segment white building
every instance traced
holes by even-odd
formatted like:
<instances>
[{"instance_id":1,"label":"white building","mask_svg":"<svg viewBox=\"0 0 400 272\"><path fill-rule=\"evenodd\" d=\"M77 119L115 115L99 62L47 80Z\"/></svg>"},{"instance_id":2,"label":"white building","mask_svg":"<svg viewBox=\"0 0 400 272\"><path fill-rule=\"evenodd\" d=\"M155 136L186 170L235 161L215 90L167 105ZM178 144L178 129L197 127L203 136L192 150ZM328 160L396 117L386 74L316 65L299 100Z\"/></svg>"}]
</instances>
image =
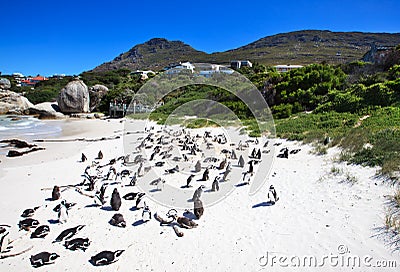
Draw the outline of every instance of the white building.
<instances>
[{"instance_id":1,"label":"white building","mask_svg":"<svg viewBox=\"0 0 400 272\"><path fill-rule=\"evenodd\" d=\"M252 67L252 63L248 60L233 60L230 62L231 68L236 69L240 69L242 67Z\"/></svg>"},{"instance_id":2,"label":"white building","mask_svg":"<svg viewBox=\"0 0 400 272\"><path fill-rule=\"evenodd\" d=\"M294 69L302 68L304 66L300 65L278 65L274 66L277 71L281 73L283 72L287 72Z\"/></svg>"}]
</instances>

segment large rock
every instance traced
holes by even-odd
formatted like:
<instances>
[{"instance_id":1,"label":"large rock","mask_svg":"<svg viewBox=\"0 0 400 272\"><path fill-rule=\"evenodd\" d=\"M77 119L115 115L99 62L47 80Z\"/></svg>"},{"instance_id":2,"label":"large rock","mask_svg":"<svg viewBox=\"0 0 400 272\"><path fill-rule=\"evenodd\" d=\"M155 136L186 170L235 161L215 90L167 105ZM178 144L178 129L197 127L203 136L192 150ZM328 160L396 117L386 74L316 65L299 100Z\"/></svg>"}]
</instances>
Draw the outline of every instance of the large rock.
<instances>
[{"instance_id":1,"label":"large rock","mask_svg":"<svg viewBox=\"0 0 400 272\"><path fill-rule=\"evenodd\" d=\"M101 100L108 91L108 89L107 87L103 85L98 84L89 88L90 106L89 105L90 111L92 111L97 108L100 104Z\"/></svg>"},{"instance_id":2,"label":"large rock","mask_svg":"<svg viewBox=\"0 0 400 272\"><path fill-rule=\"evenodd\" d=\"M9 80L5 78L0 78L0 89L7 90L11 88L11 84L10 80Z\"/></svg>"},{"instance_id":3,"label":"large rock","mask_svg":"<svg viewBox=\"0 0 400 272\"><path fill-rule=\"evenodd\" d=\"M18 93L6 90L4 90L0 92L0 114L25 114L27 110L31 107L33 107L33 104L25 97Z\"/></svg>"},{"instance_id":4,"label":"large rock","mask_svg":"<svg viewBox=\"0 0 400 272\"><path fill-rule=\"evenodd\" d=\"M57 99L58 105L62 113L85 113L90 111L89 105L90 101L88 88L83 81L79 80L75 80L68 83L61 91Z\"/></svg>"},{"instance_id":5,"label":"large rock","mask_svg":"<svg viewBox=\"0 0 400 272\"><path fill-rule=\"evenodd\" d=\"M29 114L36 115L38 115L39 120L40 119L61 119L66 118L66 116L60 112L60 108L58 107L57 103L51 102L44 102L39 104L34 105L34 107L29 108Z\"/></svg>"}]
</instances>

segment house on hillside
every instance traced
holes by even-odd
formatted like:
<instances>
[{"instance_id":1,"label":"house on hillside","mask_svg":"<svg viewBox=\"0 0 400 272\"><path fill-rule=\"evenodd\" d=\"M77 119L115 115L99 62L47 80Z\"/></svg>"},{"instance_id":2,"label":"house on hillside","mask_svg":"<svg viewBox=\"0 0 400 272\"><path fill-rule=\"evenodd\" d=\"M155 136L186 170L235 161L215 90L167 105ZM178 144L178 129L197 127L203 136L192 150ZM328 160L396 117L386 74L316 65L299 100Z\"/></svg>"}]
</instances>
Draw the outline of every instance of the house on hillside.
<instances>
[{"instance_id":1,"label":"house on hillside","mask_svg":"<svg viewBox=\"0 0 400 272\"><path fill-rule=\"evenodd\" d=\"M154 71L150 70L138 70L131 72L131 75L140 75L141 79L144 80L149 78L149 74L155 75L156 73Z\"/></svg>"},{"instance_id":2,"label":"house on hillside","mask_svg":"<svg viewBox=\"0 0 400 272\"><path fill-rule=\"evenodd\" d=\"M301 65L292 65L288 64L290 65L277 65L273 67L280 73L286 72L296 69L304 67Z\"/></svg>"},{"instance_id":3,"label":"house on hillside","mask_svg":"<svg viewBox=\"0 0 400 272\"><path fill-rule=\"evenodd\" d=\"M179 73L182 71L188 71L192 73L194 73L195 66L189 62L181 62L178 64L173 64L164 68L167 74L172 74Z\"/></svg>"},{"instance_id":4,"label":"house on hillside","mask_svg":"<svg viewBox=\"0 0 400 272\"><path fill-rule=\"evenodd\" d=\"M230 63L231 68L236 69L240 69L242 67L252 67L252 63L248 60L232 60Z\"/></svg>"}]
</instances>

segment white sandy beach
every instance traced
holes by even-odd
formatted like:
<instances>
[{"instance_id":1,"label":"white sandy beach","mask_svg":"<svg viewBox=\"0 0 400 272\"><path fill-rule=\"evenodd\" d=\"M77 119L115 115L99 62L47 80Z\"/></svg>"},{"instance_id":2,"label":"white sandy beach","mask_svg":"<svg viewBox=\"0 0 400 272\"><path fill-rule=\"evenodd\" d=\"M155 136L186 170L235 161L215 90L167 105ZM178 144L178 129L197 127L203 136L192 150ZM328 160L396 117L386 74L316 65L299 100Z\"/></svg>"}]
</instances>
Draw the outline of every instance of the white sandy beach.
<instances>
[{"instance_id":1,"label":"white sandy beach","mask_svg":"<svg viewBox=\"0 0 400 272\"><path fill-rule=\"evenodd\" d=\"M109 221L115 212L109 209L109 197L103 208L94 206L94 199L77 193L73 188L61 192L62 198L78 204L70 210L68 223L56 224L57 214L51 210L60 202L45 200L51 197L51 190L40 189L80 183L85 169L101 149L104 155L101 164L125 154L123 139L124 124L118 120L71 120L64 124L61 139L114 137L120 135L118 139L100 141L50 142L36 143L46 149L14 158L0 156L0 224L11 225L9 239L15 239L25 234L24 230L18 231L18 223L23 210L41 205L33 218L51 227L50 234L43 239L29 239L30 234L13 243L13 253L34 246L28 253L0 260L0 271L130 271L397 271L400 266L400 252L389 246L381 230L384 225L386 195L393 194L394 188L375 177L376 169L349 165L335 161L340 152L337 148L331 148L327 155L319 156L311 154L312 146L276 139L282 145L278 147L268 180L255 195L249 196L249 185L236 187L228 197L214 205L205 208L204 216L195 221L199 227L192 229L182 229L184 237L178 237L170 226L162 226L154 219L141 224L142 212L132 208L136 202L123 200L119 213L123 214L127 224L126 228L120 228L110 225ZM62 230L78 225L86 225L75 237L90 238L91 244L86 251L70 251L60 243L52 243ZM102 267L94 267L89 261L90 257L103 250L113 250L126 249L118 262ZM35 269L30 264L29 257L42 251L55 252L60 256L53 264ZM113 188L117 188L121 196L129 192L140 191L137 187L125 186L130 180L117 184L110 184L105 195L110 196ZM148 195L145 199L153 214L157 213L164 217L169 208L155 202ZM302 150L288 159L275 158L281 146ZM275 186L280 200L274 205L268 205L267 193L271 183ZM179 173L165 176L166 183L179 182L182 186L186 181ZM343 257L359 258L361 266L342 264ZM195 181L192 188L187 189L189 196L202 183L209 189L213 178L205 183ZM383 260L396 262L397 268L376 268ZM319 267L303 265L304 258L314 256ZM355 177L356 183L342 182L347 176ZM80 162L82 151L89 158L87 162ZM341 171L337 174L332 173L332 166ZM203 192L205 200L213 192ZM299 259L302 265L293 267ZM180 216L184 211L178 210Z\"/></svg>"}]
</instances>

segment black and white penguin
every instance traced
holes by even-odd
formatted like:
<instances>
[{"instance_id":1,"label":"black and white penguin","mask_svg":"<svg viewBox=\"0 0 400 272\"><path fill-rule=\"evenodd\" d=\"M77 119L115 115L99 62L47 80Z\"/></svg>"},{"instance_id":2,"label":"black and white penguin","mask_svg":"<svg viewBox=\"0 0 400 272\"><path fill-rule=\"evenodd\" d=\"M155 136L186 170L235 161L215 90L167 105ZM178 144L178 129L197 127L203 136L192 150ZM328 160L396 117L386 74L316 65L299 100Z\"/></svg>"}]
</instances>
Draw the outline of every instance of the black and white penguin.
<instances>
[{"instance_id":1,"label":"black and white penguin","mask_svg":"<svg viewBox=\"0 0 400 272\"><path fill-rule=\"evenodd\" d=\"M214 191L219 191L219 178L220 177L216 176L212 184L212 187L211 191L216 192Z\"/></svg>"},{"instance_id":2,"label":"black and white penguin","mask_svg":"<svg viewBox=\"0 0 400 272\"><path fill-rule=\"evenodd\" d=\"M117 189L118 188L114 188L113 192L111 197L110 204L113 210L118 211L120 208L122 203L121 200L119 193Z\"/></svg>"},{"instance_id":3,"label":"black and white penguin","mask_svg":"<svg viewBox=\"0 0 400 272\"><path fill-rule=\"evenodd\" d=\"M101 150L98 152L98 155L96 159L103 159L103 154Z\"/></svg>"},{"instance_id":4,"label":"black and white penguin","mask_svg":"<svg viewBox=\"0 0 400 272\"><path fill-rule=\"evenodd\" d=\"M144 205L142 213L142 218L143 222L146 222L150 220L151 218L151 212L149 208L146 204L146 202L144 202Z\"/></svg>"},{"instance_id":5,"label":"black and white penguin","mask_svg":"<svg viewBox=\"0 0 400 272\"><path fill-rule=\"evenodd\" d=\"M270 195L272 195L273 199L272 202L274 203L279 200L279 197L278 197L275 189L273 185L272 185L269 187L268 198L271 199Z\"/></svg>"},{"instance_id":6,"label":"black and white penguin","mask_svg":"<svg viewBox=\"0 0 400 272\"><path fill-rule=\"evenodd\" d=\"M63 240L67 240L69 239L81 230L86 225L78 225L78 226L71 228L65 230L61 232L59 236L53 241L53 243L58 242L62 242Z\"/></svg>"},{"instance_id":7,"label":"black and white penguin","mask_svg":"<svg viewBox=\"0 0 400 272\"><path fill-rule=\"evenodd\" d=\"M260 160L261 158L261 151L259 148L256 154L256 159Z\"/></svg>"},{"instance_id":8,"label":"black and white penguin","mask_svg":"<svg viewBox=\"0 0 400 272\"><path fill-rule=\"evenodd\" d=\"M70 210L74 205L75 207L76 203L69 203L65 201L67 200L62 200L60 204L56 205L53 209L54 212L59 212L61 208L62 204L63 205L68 209L66 210Z\"/></svg>"},{"instance_id":9,"label":"black and white penguin","mask_svg":"<svg viewBox=\"0 0 400 272\"><path fill-rule=\"evenodd\" d=\"M186 187L190 187L190 183L191 183L195 175L191 174L187 179L186 183L187 181Z\"/></svg>"},{"instance_id":10,"label":"black and white penguin","mask_svg":"<svg viewBox=\"0 0 400 272\"><path fill-rule=\"evenodd\" d=\"M134 200L138 194L139 193L130 192L132 193L129 193L125 194L122 198L126 200Z\"/></svg>"},{"instance_id":11,"label":"black and white penguin","mask_svg":"<svg viewBox=\"0 0 400 272\"><path fill-rule=\"evenodd\" d=\"M62 201L61 201L59 210L58 211L58 222L62 224L67 222L69 216L68 214L68 210L65 204L66 204L66 201L64 200Z\"/></svg>"},{"instance_id":12,"label":"black and white penguin","mask_svg":"<svg viewBox=\"0 0 400 272\"><path fill-rule=\"evenodd\" d=\"M103 251L91 257L90 261L94 266L98 266L107 265L115 262L118 261L121 255L124 251L125 250L118 250L114 252L110 251Z\"/></svg>"},{"instance_id":13,"label":"black and white penguin","mask_svg":"<svg viewBox=\"0 0 400 272\"><path fill-rule=\"evenodd\" d=\"M30 259L31 265L36 268L45 265L51 264L59 257L61 257L58 254L54 253L45 252L41 252L39 253L31 256Z\"/></svg>"},{"instance_id":14,"label":"black and white penguin","mask_svg":"<svg viewBox=\"0 0 400 272\"><path fill-rule=\"evenodd\" d=\"M39 208L41 207L39 206L37 207L25 209L21 215L21 217L28 218L26 217L31 217L33 216L35 211Z\"/></svg>"},{"instance_id":15,"label":"black and white penguin","mask_svg":"<svg viewBox=\"0 0 400 272\"><path fill-rule=\"evenodd\" d=\"M122 214L118 213L114 214L109 223L114 226L121 227L125 228L126 226L126 222Z\"/></svg>"},{"instance_id":16,"label":"black and white penguin","mask_svg":"<svg viewBox=\"0 0 400 272\"><path fill-rule=\"evenodd\" d=\"M20 221L18 225L21 231L22 229L26 230L30 230L30 228L35 228L39 226L39 221L31 218L27 218L25 219Z\"/></svg>"},{"instance_id":17,"label":"black and white penguin","mask_svg":"<svg viewBox=\"0 0 400 272\"><path fill-rule=\"evenodd\" d=\"M157 167L161 167L166 163L163 161L159 161L161 162L156 162L155 165Z\"/></svg>"},{"instance_id":18,"label":"black and white penguin","mask_svg":"<svg viewBox=\"0 0 400 272\"><path fill-rule=\"evenodd\" d=\"M47 225L42 225L38 227L37 227L33 233L31 234L31 238L42 238L46 237L49 233L50 231L50 227Z\"/></svg>"},{"instance_id":19,"label":"black and white penguin","mask_svg":"<svg viewBox=\"0 0 400 272\"><path fill-rule=\"evenodd\" d=\"M140 204L145 194L146 193L139 193L137 197L136 204L136 208L140 208Z\"/></svg>"},{"instance_id":20,"label":"black and white penguin","mask_svg":"<svg viewBox=\"0 0 400 272\"><path fill-rule=\"evenodd\" d=\"M134 173L134 174L131 179L129 185L131 186L135 186L137 181L137 173Z\"/></svg>"},{"instance_id":21,"label":"black and white penguin","mask_svg":"<svg viewBox=\"0 0 400 272\"><path fill-rule=\"evenodd\" d=\"M99 205L104 205L106 203L105 198L105 193L107 186L106 184L103 184L100 189L100 192L95 195L98 200L99 200L101 204Z\"/></svg>"},{"instance_id":22,"label":"black and white penguin","mask_svg":"<svg viewBox=\"0 0 400 272\"><path fill-rule=\"evenodd\" d=\"M252 160L247 164L249 164L249 168L248 173L250 173L250 174L254 172L253 160Z\"/></svg>"},{"instance_id":23,"label":"black and white penguin","mask_svg":"<svg viewBox=\"0 0 400 272\"><path fill-rule=\"evenodd\" d=\"M89 246L91 242L90 242L88 238L76 238L71 240L65 241L65 245L64 243L65 248L70 250L74 251L78 249L85 251Z\"/></svg>"},{"instance_id":24,"label":"black and white penguin","mask_svg":"<svg viewBox=\"0 0 400 272\"><path fill-rule=\"evenodd\" d=\"M200 199L202 193L204 188L206 187L203 185L202 185L198 187L195 191L193 195L192 200L195 201L198 199Z\"/></svg>"},{"instance_id":25,"label":"black and white penguin","mask_svg":"<svg viewBox=\"0 0 400 272\"><path fill-rule=\"evenodd\" d=\"M202 177L202 181L205 181L209 180L209 169L207 168L204 172Z\"/></svg>"},{"instance_id":26,"label":"black and white penguin","mask_svg":"<svg viewBox=\"0 0 400 272\"><path fill-rule=\"evenodd\" d=\"M243 168L245 163L244 159L242 155L240 155L238 162L238 166L242 168Z\"/></svg>"}]
</instances>

